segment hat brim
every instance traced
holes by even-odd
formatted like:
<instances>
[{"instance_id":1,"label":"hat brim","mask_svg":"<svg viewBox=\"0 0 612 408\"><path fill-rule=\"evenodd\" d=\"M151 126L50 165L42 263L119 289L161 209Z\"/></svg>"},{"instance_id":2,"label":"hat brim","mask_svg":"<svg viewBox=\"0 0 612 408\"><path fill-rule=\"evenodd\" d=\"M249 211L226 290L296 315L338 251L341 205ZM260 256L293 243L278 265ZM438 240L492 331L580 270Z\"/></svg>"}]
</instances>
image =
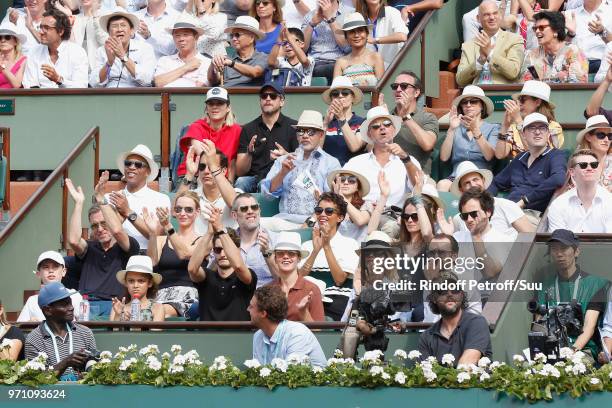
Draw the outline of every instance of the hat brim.
<instances>
[{"instance_id":1,"label":"hat brim","mask_svg":"<svg viewBox=\"0 0 612 408\"><path fill-rule=\"evenodd\" d=\"M511 98L514 100L518 100L519 97L523 95L528 96L539 99L543 102L546 102L549 106L552 109L557 108L555 104L549 101L547 101L539 96L528 92L520 92L512 95Z\"/></svg>"},{"instance_id":2,"label":"hat brim","mask_svg":"<svg viewBox=\"0 0 612 408\"><path fill-rule=\"evenodd\" d=\"M137 29L139 25L140 19L135 15L127 12L119 11L115 12L101 16L99 22L100 25L104 31L108 33L108 23L110 19L114 17L119 16L123 17L129 20L132 24L132 29Z\"/></svg>"},{"instance_id":3,"label":"hat brim","mask_svg":"<svg viewBox=\"0 0 612 408\"><path fill-rule=\"evenodd\" d=\"M194 31L199 35L197 36L201 36L205 34L205 30L203 28L199 27L168 27L164 29L166 30L165 31L172 35L174 31L179 30L190 30Z\"/></svg>"},{"instance_id":4,"label":"hat brim","mask_svg":"<svg viewBox=\"0 0 612 408\"><path fill-rule=\"evenodd\" d=\"M359 181L359 193L363 199L370 191L370 186L369 182L366 177L359 173L355 171L346 169L338 169L329 173L327 177L327 182L330 189L333 190L333 183L337 175L342 174L350 174L356 177Z\"/></svg>"},{"instance_id":5,"label":"hat brim","mask_svg":"<svg viewBox=\"0 0 612 408\"><path fill-rule=\"evenodd\" d=\"M360 129L360 138L368 144L373 144L372 140L368 137L368 131L370 123L374 121L381 118L387 118L391 120L395 128L395 132L393 136L394 138L399 132L401 127L402 119L397 116L389 114L384 114L382 115L378 115L366 120L361 124Z\"/></svg>"},{"instance_id":6,"label":"hat brim","mask_svg":"<svg viewBox=\"0 0 612 408\"><path fill-rule=\"evenodd\" d=\"M322 126L317 125L319 124L298 123L295 125L291 125L294 129L301 128L305 128L316 129L324 132L327 130Z\"/></svg>"},{"instance_id":7,"label":"hat brim","mask_svg":"<svg viewBox=\"0 0 612 408\"><path fill-rule=\"evenodd\" d=\"M581 144L583 142L584 136L592 131L599 129L604 129L609 131L612 132L612 127L606 126L593 126L595 127L586 128L582 130L577 134L576 139L577 145Z\"/></svg>"},{"instance_id":8,"label":"hat brim","mask_svg":"<svg viewBox=\"0 0 612 408\"><path fill-rule=\"evenodd\" d=\"M486 169L471 169L471 170L461 174L458 174L453 181L450 188L450 192L456 196L460 197L462 194L459 187L460 180L466 175L472 173L478 173L483 177L484 181L484 188L485 190L489 187L493 180L493 176L492 172Z\"/></svg>"},{"instance_id":9,"label":"hat brim","mask_svg":"<svg viewBox=\"0 0 612 408\"><path fill-rule=\"evenodd\" d=\"M161 284L162 279L162 275L154 272L152 273L146 271L128 270L121 270L116 273L116 278L123 286L127 286L125 279L126 274L129 272L139 273L151 276L154 284L157 285Z\"/></svg>"},{"instance_id":10,"label":"hat brim","mask_svg":"<svg viewBox=\"0 0 612 408\"><path fill-rule=\"evenodd\" d=\"M131 155L136 155L144 159L147 163L149 167L150 173L147 177L147 184L155 180L157 176L159 171L159 167L155 161L144 156L139 152L131 151L127 151L129 152L124 152L119 155L116 163L118 168L122 175L125 175L124 164L125 159Z\"/></svg>"},{"instance_id":11,"label":"hat brim","mask_svg":"<svg viewBox=\"0 0 612 408\"><path fill-rule=\"evenodd\" d=\"M394 249L390 246L385 246L376 244L376 245L367 246L363 248L356 249L355 252L358 255L360 255L362 251L379 250L391 251Z\"/></svg>"},{"instance_id":12,"label":"hat brim","mask_svg":"<svg viewBox=\"0 0 612 408\"><path fill-rule=\"evenodd\" d=\"M348 89L352 91L354 95L352 105L356 105L360 103L363 99L363 93L358 87L354 86L346 87L348 86L339 86L333 87L333 86L325 90L322 94L322 99L327 105L331 105L332 100L330 95L332 91L339 89Z\"/></svg>"},{"instance_id":13,"label":"hat brim","mask_svg":"<svg viewBox=\"0 0 612 408\"><path fill-rule=\"evenodd\" d=\"M39 303L39 307L49 306L50 305L54 303L64 299L69 298L73 295L77 293L78 291L71 289L67 289L66 287L66 289L68 292L68 294L66 295L57 296L53 298L44 305L40 305Z\"/></svg>"},{"instance_id":14,"label":"hat brim","mask_svg":"<svg viewBox=\"0 0 612 408\"><path fill-rule=\"evenodd\" d=\"M0 35L7 35L12 36L16 38L18 43L21 45L27 42L27 38L25 35L21 34L18 33L8 29L0 29Z\"/></svg>"},{"instance_id":15,"label":"hat brim","mask_svg":"<svg viewBox=\"0 0 612 408\"><path fill-rule=\"evenodd\" d=\"M363 23L365 24L361 24L345 28L336 29L335 32L337 34L344 35L346 32L354 30L361 27L366 27L371 32L374 26L371 24Z\"/></svg>"},{"instance_id":16,"label":"hat brim","mask_svg":"<svg viewBox=\"0 0 612 408\"><path fill-rule=\"evenodd\" d=\"M462 100L468 98L478 98L483 102L487 116L491 116L494 111L494 105L491 99L486 96L479 95L475 94L464 94L457 97L453 100L452 105L456 108L458 108Z\"/></svg>"},{"instance_id":17,"label":"hat brim","mask_svg":"<svg viewBox=\"0 0 612 408\"><path fill-rule=\"evenodd\" d=\"M265 34L261 31L250 26L242 24L235 24L228 27L223 31L226 33L230 33L234 30L238 29L248 31L255 35L259 41L265 37Z\"/></svg>"}]
</instances>

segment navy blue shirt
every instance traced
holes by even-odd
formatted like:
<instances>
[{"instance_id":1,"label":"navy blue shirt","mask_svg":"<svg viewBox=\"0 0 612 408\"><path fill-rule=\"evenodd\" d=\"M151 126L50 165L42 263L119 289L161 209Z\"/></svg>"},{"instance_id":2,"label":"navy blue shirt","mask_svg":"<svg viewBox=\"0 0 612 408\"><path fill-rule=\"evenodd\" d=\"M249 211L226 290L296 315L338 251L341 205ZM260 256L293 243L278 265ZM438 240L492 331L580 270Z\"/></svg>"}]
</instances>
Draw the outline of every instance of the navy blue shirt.
<instances>
[{"instance_id":1,"label":"navy blue shirt","mask_svg":"<svg viewBox=\"0 0 612 408\"><path fill-rule=\"evenodd\" d=\"M528 168L527 164L530 154L527 150L516 158L501 172L495 177L488 190L495 196L499 191L509 191L508 199L515 202L519 202L524 195L528 199L524 208L544 212L556 189L564 184L566 177L566 160L565 155L561 150L547 148Z\"/></svg>"},{"instance_id":2,"label":"navy blue shirt","mask_svg":"<svg viewBox=\"0 0 612 408\"><path fill-rule=\"evenodd\" d=\"M351 158L360 153L360 151L354 153L350 151L346 143L342 130L338 128L339 122L334 118L328 125L324 143L323 150L332 156L336 157L342 166ZM354 114L348 121L348 124L355 134L358 134L360 126L365 119Z\"/></svg>"}]
</instances>

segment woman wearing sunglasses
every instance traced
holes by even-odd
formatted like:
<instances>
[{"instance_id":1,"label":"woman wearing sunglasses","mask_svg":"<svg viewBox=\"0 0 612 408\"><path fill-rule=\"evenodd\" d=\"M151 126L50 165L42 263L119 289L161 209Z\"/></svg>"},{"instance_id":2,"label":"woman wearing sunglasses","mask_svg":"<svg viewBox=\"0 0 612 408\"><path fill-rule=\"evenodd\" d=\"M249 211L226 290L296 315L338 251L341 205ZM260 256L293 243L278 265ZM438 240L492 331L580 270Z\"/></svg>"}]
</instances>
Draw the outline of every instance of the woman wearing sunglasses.
<instances>
[{"instance_id":1,"label":"woman wearing sunglasses","mask_svg":"<svg viewBox=\"0 0 612 408\"><path fill-rule=\"evenodd\" d=\"M424 183L424 175L419 172L412 195L406 200L402 208L400 223L399 241L403 244L403 248L406 253L411 256L415 256L422 253L425 249L433 236L433 229L436 210L432 204L432 199L425 200L422 194Z\"/></svg>"},{"instance_id":2,"label":"woman wearing sunglasses","mask_svg":"<svg viewBox=\"0 0 612 408\"><path fill-rule=\"evenodd\" d=\"M259 30L265 34L265 37L256 43L256 50L268 54L271 52L272 48L275 44L282 27L281 23L283 20L282 8L286 2L283 0L254 0L248 15L255 18L259 23Z\"/></svg>"},{"instance_id":3,"label":"woman wearing sunglasses","mask_svg":"<svg viewBox=\"0 0 612 408\"><path fill-rule=\"evenodd\" d=\"M10 22L6 22L0 26L0 89L21 88L27 57L21 54L21 44L26 41L26 37L22 34L18 34L16 26Z\"/></svg>"},{"instance_id":4,"label":"woman wearing sunglasses","mask_svg":"<svg viewBox=\"0 0 612 408\"><path fill-rule=\"evenodd\" d=\"M147 254L152 260L155 272L160 274L163 278L155 301L164 305L165 318L178 316L187 317L187 313L192 304L198 300L198 294L189 276L187 267L191 256L200 237L194 230L195 222L200 212L199 196L191 191L184 191L176 195L171 215L176 218L178 225L178 231L176 231L170 222L168 211L163 208L157 208L156 214L151 214L144 208L143 215L149 234L149 241ZM160 226L166 232L166 236L157 236Z\"/></svg>"},{"instance_id":5,"label":"woman wearing sunglasses","mask_svg":"<svg viewBox=\"0 0 612 408\"><path fill-rule=\"evenodd\" d=\"M350 79L351 83L356 86L375 86L384 73L384 65L382 57L376 52L366 48L369 34L369 29L363 16L359 13L351 13L345 19L341 30L337 30L344 35L344 37L351 48L351 53L338 59L334 67L334 77L342 75Z\"/></svg>"},{"instance_id":6,"label":"woman wearing sunglasses","mask_svg":"<svg viewBox=\"0 0 612 408\"><path fill-rule=\"evenodd\" d=\"M362 200L370 192L370 186L368 180L361 174L353 170L343 169L333 171L328 175L327 180L331 190L343 198L347 205L347 215L340 225L338 230L343 236L354 239L355 241L360 242L366 237L368 224L374 208L373 204L369 201Z\"/></svg>"},{"instance_id":7,"label":"woman wearing sunglasses","mask_svg":"<svg viewBox=\"0 0 612 408\"><path fill-rule=\"evenodd\" d=\"M599 165L603 167L600 184L612 192L612 128L609 123L603 115L598 115L588 118L585 129L579 132L576 137L577 143L577 150L586 149L591 150L598 157Z\"/></svg>"},{"instance_id":8,"label":"woman wearing sunglasses","mask_svg":"<svg viewBox=\"0 0 612 408\"><path fill-rule=\"evenodd\" d=\"M359 135L359 129L365 118L356 115L353 111L353 106L358 104L363 100L363 95L362 91L351 83L350 79L344 76L338 76L333 79L332 85L322 95L323 100L329 106L324 118L324 125L327 129L325 133L323 145L323 150L338 159L341 165L343 165L364 147L365 143Z\"/></svg>"},{"instance_id":9,"label":"woman wearing sunglasses","mask_svg":"<svg viewBox=\"0 0 612 408\"><path fill-rule=\"evenodd\" d=\"M467 160L472 161L478 168L492 170L496 144L498 139L500 125L489 123L484 120L493 113L494 108L491 99L485 96L484 92L479 86L469 85L464 88L462 95L453 101L450 113L450 122L445 139L440 149L440 160L446 162L450 160L453 170L450 176L439 181L437 185L438 190L448 192L456 174L457 168L460 163Z\"/></svg>"},{"instance_id":10,"label":"woman wearing sunglasses","mask_svg":"<svg viewBox=\"0 0 612 408\"><path fill-rule=\"evenodd\" d=\"M549 128L551 136L548 145L552 148L562 148L564 141L564 137L561 125L555 121L554 104L550 102L550 96L551 90L549 84L539 81L531 80L524 83L523 87L520 93L512 95L512 99L504 100L505 113L498 141L495 147L495 155L497 159L513 158L520 153L526 151L526 146L521 136L522 124L524 118L528 115L535 112L543 114L549 120Z\"/></svg>"}]
</instances>

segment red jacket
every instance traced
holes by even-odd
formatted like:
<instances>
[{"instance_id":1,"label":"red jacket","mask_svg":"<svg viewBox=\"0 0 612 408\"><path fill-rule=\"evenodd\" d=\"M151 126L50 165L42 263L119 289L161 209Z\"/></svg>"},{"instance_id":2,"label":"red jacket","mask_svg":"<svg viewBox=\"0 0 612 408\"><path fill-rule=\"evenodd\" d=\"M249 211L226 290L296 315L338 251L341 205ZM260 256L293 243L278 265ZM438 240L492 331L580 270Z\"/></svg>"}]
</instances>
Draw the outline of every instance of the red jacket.
<instances>
[{"instance_id":1,"label":"red jacket","mask_svg":"<svg viewBox=\"0 0 612 408\"><path fill-rule=\"evenodd\" d=\"M181 176L185 175L186 171L185 161L192 139L202 141L206 139L212 140L216 147L226 155L228 159L228 166L232 165L232 161L236 158L241 130L241 126L236 124L229 126L224 125L220 129L216 131L210 127L209 123L203 119L199 119L192 123L187 131L180 141L180 147L184 155L183 160L177 170L177 174Z\"/></svg>"}]
</instances>

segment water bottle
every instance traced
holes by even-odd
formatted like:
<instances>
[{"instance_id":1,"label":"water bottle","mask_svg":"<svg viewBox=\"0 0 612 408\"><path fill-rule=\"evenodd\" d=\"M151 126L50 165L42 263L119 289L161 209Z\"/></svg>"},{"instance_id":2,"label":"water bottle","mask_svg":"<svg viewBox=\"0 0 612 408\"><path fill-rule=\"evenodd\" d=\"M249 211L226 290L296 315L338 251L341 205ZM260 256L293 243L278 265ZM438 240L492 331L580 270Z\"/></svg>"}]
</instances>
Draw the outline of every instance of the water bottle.
<instances>
[{"instance_id":1,"label":"water bottle","mask_svg":"<svg viewBox=\"0 0 612 408\"><path fill-rule=\"evenodd\" d=\"M140 321L140 309L141 311L140 304L139 295L134 295L134 296L131 303L131 313L130 320L133 321Z\"/></svg>"},{"instance_id":2,"label":"water bottle","mask_svg":"<svg viewBox=\"0 0 612 408\"><path fill-rule=\"evenodd\" d=\"M90 319L90 304L88 300L88 295L83 295L79 307L79 320L84 321L89 321Z\"/></svg>"}]
</instances>

